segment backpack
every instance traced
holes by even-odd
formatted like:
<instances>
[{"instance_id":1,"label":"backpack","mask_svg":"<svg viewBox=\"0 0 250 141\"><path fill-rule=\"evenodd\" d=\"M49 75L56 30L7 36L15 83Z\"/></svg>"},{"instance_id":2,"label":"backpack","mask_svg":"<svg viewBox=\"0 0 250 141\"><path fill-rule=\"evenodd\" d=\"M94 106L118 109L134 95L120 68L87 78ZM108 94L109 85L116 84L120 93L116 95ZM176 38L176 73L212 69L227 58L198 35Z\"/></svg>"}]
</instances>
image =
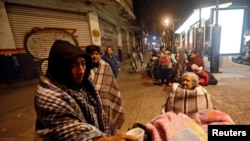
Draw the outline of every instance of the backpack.
<instances>
[{"instance_id":1,"label":"backpack","mask_svg":"<svg viewBox=\"0 0 250 141\"><path fill-rule=\"evenodd\" d=\"M170 59L169 55L165 55L161 57L160 62L160 66L162 67L166 67L164 68L168 67L170 60Z\"/></svg>"}]
</instances>

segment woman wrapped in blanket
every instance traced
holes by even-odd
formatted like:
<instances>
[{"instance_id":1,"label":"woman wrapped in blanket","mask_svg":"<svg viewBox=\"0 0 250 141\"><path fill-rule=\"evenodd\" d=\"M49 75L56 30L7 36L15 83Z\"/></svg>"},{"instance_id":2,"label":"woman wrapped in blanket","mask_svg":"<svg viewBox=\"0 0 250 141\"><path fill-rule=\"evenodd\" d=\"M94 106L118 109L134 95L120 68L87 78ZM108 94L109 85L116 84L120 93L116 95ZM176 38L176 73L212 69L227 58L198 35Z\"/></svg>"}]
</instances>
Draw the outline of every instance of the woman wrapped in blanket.
<instances>
[{"instance_id":1,"label":"woman wrapped in blanket","mask_svg":"<svg viewBox=\"0 0 250 141\"><path fill-rule=\"evenodd\" d=\"M199 78L195 73L191 72L185 72L182 76L181 84L175 83L172 86L172 90L164 105L163 104L162 113L154 118L148 123L146 125L147 131L151 134L152 140L157 141L181 141L185 140L190 141L208 141L208 125L234 125L235 123L232 119L230 115L222 111L214 109L211 101L210 96L207 92L203 87L199 85Z\"/></svg>"},{"instance_id":2,"label":"woman wrapped in blanket","mask_svg":"<svg viewBox=\"0 0 250 141\"><path fill-rule=\"evenodd\" d=\"M46 74L41 76L35 95L34 102L35 109L37 116L35 129L38 136L44 140L59 141L72 140L76 141L97 140L103 140L117 138L124 140L136 140L135 137L124 134L116 134L115 127L112 123L111 120L104 111L99 94L95 91L94 87L88 78L90 70L91 58L89 55L83 53L81 49L71 44L67 41L60 40L56 40L53 44L49 54L48 62L48 66Z\"/></svg>"},{"instance_id":3,"label":"woman wrapped in blanket","mask_svg":"<svg viewBox=\"0 0 250 141\"><path fill-rule=\"evenodd\" d=\"M164 113L170 111L172 111L178 114L178 113L182 113L186 114L191 117L193 117L195 113L201 110L208 109L213 109L213 105L211 100L210 95L200 84L199 86L199 79L197 75L195 73L191 72L185 72L182 76L181 80L181 84L177 83L173 83L171 92L170 93L166 100L165 104L163 105L162 112Z\"/></svg>"}]
</instances>

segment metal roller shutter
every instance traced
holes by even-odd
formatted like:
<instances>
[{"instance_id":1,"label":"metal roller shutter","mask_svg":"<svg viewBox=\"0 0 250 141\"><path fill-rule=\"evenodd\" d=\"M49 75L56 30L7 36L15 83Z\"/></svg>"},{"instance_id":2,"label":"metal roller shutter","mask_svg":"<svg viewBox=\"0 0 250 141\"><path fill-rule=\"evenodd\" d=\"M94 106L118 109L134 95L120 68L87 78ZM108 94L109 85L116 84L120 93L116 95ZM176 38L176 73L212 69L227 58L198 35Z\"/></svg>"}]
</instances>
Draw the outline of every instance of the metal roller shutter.
<instances>
[{"instance_id":1,"label":"metal roller shutter","mask_svg":"<svg viewBox=\"0 0 250 141\"><path fill-rule=\"evenodd\" d=\"M89 30L89 25L87 21L87 18L85 14L74 13L59 11L44 9L35 8L22 6L12 5L6 5L6 8L9 20L14 38L16 46L16 48L23 48L23 43L25 34L35 27L46 28L44 27L55 28L69 29L76 30L74 34L74 35L78 41L80 47L81 46L86 46L90 44L91 40Z\"/></svg>"},{"instance_id":2,"label":"metal roller shutter","mask_svg":"<svg viewBox=\"0 0 250 141\"><path fill-rule=\"evenodd\" d=\"M130 55L132 53L133 45L133 36L131 32L129 32L129 40L128 51Z\"/></svg>"},{"instance_id":3,"label":"metal roller shutter","mask_svg":"<svg viewBox=\"0 0 250 141\"><path fill-rule=\"evenodd\" d=\"M113 47L113 51L116 56L118 55L117 40L117 33L114 25L110 24L107 22L99 19L100 28L101 34L101 41L104 51L107 46L111 46Z\"/></svg>"},{"instance_id":4,"label":"metal roller shutter","mask_svg":"<svg viewBox=\"0 0 250 141\"><path fill-rule=\"evenodd\" d=\"M121 29L122 43L122 60L125 60L129 58L128 45L128 43L126 33L124 29Z\"/></svg>"},{"instance_id":5,"label":"metal roller shutter","mask_svg":"<svg viewBox=\"0 0 250 141\"><path fill-rule=\"evenodd\" d=\"M34 75L34 73L30 73L30 70L33 70L33 68L39 68L37 74L39 74L46 71L47 64L42 63L42 61L34 58L26 57L30 52L25 51L24 48L24 41L25 35L35 28L42 28L40 29L48 28L63 29L69 31L74 36L78 43L79 47L84 47L91 44L91 40L89 26L86 14L80 13L75 13L63 11L59 11L39 8L30 7L18 5L13 5L7 4L6 9L10 24L15 43L17 50L24 50L24 52L24 53L18 55L19 62L24 66L21 67L24 78L24 80L30 79L38 77L38 75ZM45 58L49 54L42 54Z\"/></svg>"}]
</instances>

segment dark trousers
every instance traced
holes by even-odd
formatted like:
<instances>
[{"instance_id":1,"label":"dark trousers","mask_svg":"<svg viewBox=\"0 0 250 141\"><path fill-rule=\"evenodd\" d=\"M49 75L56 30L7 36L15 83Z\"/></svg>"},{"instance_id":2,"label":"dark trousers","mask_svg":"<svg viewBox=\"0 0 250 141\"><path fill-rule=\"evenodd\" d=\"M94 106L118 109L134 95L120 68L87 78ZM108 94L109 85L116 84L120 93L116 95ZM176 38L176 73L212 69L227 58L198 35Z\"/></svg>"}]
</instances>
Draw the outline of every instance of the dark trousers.
<instances>
[{"instance_id":1,"label":"dark trousers","mask_svg":"<svg viewBox=\"0 0 250 141\"><path fill-rule=\"evenodd\" d=\"M161 82L159 83L163 84L165 79L166 82L166 86L167 85L170 83L172 74L172 69L170 68L160 68L160 80Z\"/></svg>"}]
</instances>

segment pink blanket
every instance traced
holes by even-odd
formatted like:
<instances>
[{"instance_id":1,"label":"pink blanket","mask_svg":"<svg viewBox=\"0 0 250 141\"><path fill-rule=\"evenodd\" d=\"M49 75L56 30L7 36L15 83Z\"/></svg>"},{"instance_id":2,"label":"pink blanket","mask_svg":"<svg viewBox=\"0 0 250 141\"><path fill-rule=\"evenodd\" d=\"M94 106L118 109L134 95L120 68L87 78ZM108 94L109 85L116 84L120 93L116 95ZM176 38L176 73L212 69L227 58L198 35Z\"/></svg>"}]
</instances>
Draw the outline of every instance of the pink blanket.
<instances>
[{"instance_id":1,"label":"pink blanket","mask_svg":"<svg viewBox=\"0 0 250 141\"><path fill-rule=\"evenodd\" d=\"M231 125L235 124L235 123L229 115L219 110L203 110L201 111L196 113L193 119L203 128L206 133L207 133L208 125Z\"/></svg>"},{"instance_id":2,"label":"pink blanket","mask_svg":"<svg viewBox=\"0 0 250 141\"><path fill-rule=\"evenodd\" d=\"M146 124L147 129L151 132L153 141L173 141L171 140L180 141L186 140L190 141L192 140L203 141L207 141L207 128L209 124L235 124L231 118L230 116L225 113L218 110L203 110L196 113L194 119L192 119L186 115L182 113L176 114L172 112L168 112L158 116L151 120L151 122Z\"/></svg>"}]
</instances>

